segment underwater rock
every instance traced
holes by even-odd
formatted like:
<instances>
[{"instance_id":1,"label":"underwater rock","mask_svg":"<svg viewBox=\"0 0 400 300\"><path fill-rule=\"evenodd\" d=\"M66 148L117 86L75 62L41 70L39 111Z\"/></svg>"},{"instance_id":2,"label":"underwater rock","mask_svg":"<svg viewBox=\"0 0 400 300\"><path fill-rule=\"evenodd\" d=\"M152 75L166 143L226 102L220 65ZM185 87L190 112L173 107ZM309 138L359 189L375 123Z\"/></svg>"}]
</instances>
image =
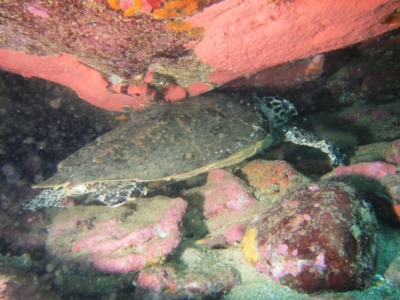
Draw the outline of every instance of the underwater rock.
<instances>
[{"instance_id":1,"label":"underwater rock","mask_svg":"<svg viewBox=\"0 0 400 300\"><path fill-rule=\"evenodd\" d=\"M35 232L34 230L30 231L29 229L25 228L5 228L0 236L9 245L10 249L24 251L33 251L37 249L43 249L46 239L45 234L43 229L42 232Z\"/></svg>"},{"instance_id":2,"label":"underwater rock","mask_svg":"<svg viewBox=\"0 0 400 300\"><path fill-rule=\"evenodd\" d=\"M338 3L332 0L316 3L312 1L304 0L290 5L277 2L273 5L258 2L244 3L239 0L221 2L187 19L193 27L203 26L207 33L195 48L195 52L200 59L218 69L209 75L209 79L215 83L224 83L247 74L251 74L266 67L275 66L290 60L309 57L343 47L370 37L375 32L384 29L377 27L368 32L369 24L376 23L397 8L393 2L386 1L384 5L382 1L369 1L362 4ZM310 26L310 20L324 23L327 27ZM247 52L252 48L251 55Z\"/></svg>"},{"instance_id":3,"label":"underwater rock","mask_svg":"<svg viewBox=\"0 0 400 300\"><path fill-rule=\"evenodd\" d=\"M287 189L297 185L309 182L307 178L296 170L288 163L282 160L275 160L271 161L263 160L253 160L240 169L240 176L254 189L254 195L259 201L264 202L264 208L265 205L269 206L286 192Z\"/></svg>"},{"instance_id":4,"label":"underwater rock","mask_svg":"<svg viewBox=\"0 0 400 300\"><path fill-rule=\"evenodd\" d=\"M384 274L385 278L391 282L392 283L400 287L400 256L398 256L392 261L391 261L389 265Z\"/></svg>"},{"instance_id":5,"label":"underwater rock","mask_svg":"<svg viewBox=\"0 0 400 300\"><path fill-rule=\"evenodd\" d=\"M389 109L384 105L379 106L370 104L366 104L364 105L354 105L340 111L332 116L327 116L326 119L331 119L331 124L325 121L325 124L332 129L336 128L336 131L339 127L347 136L348 138L340 137L342 146L349 148L358 146L383 142L390 142L399 137L398 114L398 110L395 106L393 109Z\"/></svg>"},{"instance_id":6,"label":"underwater rock","mask_svg":"<svg viewBox=\"0 0 400 300\"><path fill-rule=\"evenodd\" d=\"M333 0L318 2L303 0L295 3L277 2L254 2L244 3L240 0L220 1L158 1L155 7L144 1L122 1L58 2L55 6L52 0L44 0L28 4L24 1L6 2L2 7L3 13L0 17L0 33L8 38L0 41L0 65L2 69L28 76L36 76L70 86L85 100L110 110L121 110L124 104L138 108L152 100L144 96L129 96L122 93L107 93L107 84L122 82L128 84L142 84L143 77L150 70L173 77L177 83L191 94L225 83L240 77L245 77L270 67L300 59L324 57L320 54L345 47L379 35L398 27L397 23L382 25L379 20L385 19L398 8L396 0L372 0L362 3L338 3ZM62 56L69 56L72 63L63 61ZM268 85L270 80L263 80L262 85ZM308 76L305 62L304 77ZM20 30L22 19L25 30ZM286 78L292 73L289 67ZM181 21L185 16L192 16Z\"/></svg>"},{"instance_id":7,"label":"underwater rock","mask_svg":"<svg viewBox=\"0 0 400 300\"><path fill-rule=\"evenodd\" d=\"M400 164L400 140L397 140L393 141L389 148L386 149L383 154L384 158L386 162L396 164Z\"/></svg>"},{"instance_id":8,"label":"underwater rock","mask_svg":"<svg viewBox=\"0 0 400 300\"><path fill-rule=\"evenodd\" d=\"M312 131L322 136L342 149L352 149L356 152L361 148L362 153L351 153L350 158L351 160L355 154L367 155L369 151L368 146L374 153L368 154L376 157L374 160L382 160L382 153L379 152L383 142L390 142L399 137L400 128L398 120L400 111L398 105L362 103L355 104L347 103L345 108L336 111L319 113L315 114L309 120ZM361 162L363 158L358 158L351 163ZM370 157L366 157L367 161L372 161ZM305 104L299 104L297 109ZM345 96L341 98L347 99Z\"/></svg>"},{"instance_id":9,"label":"underwater rock","mask_svg":"<svg viewBox=\"0 0 400 300\"><path fill-rule=\"evenodd\" d=\"M337 114L333 121L335 123L338 125L347 125L351 124L364 125L369 124L372 122L376 122L382 119L393 115L395 113L391 110L375 108L375 107L371 105L367 105L365 106L355 106L351 108L342 111Z\"/></svg>"},{"instance_id":10,"label":"underwater rock","mask_svg":"<svg viewBox=\"0 0 400 300\"><path fill-rule=\"evenodd\" d=\"M346 295L331 293L328 294L318 295L313 296L313 295L307 297L303 297L300 299L305 300L357 300L357 298L355 296L351 295Z\"/></svg>"},{"instance_id":11,"label":"underwater rock","mask_svg":"<svg viewBox=\"0 0 400 300\"><path fill-rule=\"evenodd\" d=\"M61 262L77 263L80 270L89 268L93 266L96 270L108 273L126 273L139 270L147 265L162 261L173 250L177 247L181 239L179 226L186 209L187 203L180 198L171 199L159 196L154 198L138 199L135 203L135 208L131 209L125 206L116 208L111 210L107 207L98 206L79 206L60 213L54 219L50 228L46 244L46 250L52 256L54 263Z\"/></svg>"},{"instance_id":12,"label":"underwater rock","mask_svg":"<svg viewBox=\"0 0 400 300\"><path fill-rule=\"evenodd\" d=\"M8 266L2 265L2 268L0 272L0 300L20 300L26 299L37 300L41 299L45 300L48 299L61 300L62 296L60 294L53 290L43 288L38 282L38 275L35 273L30 273L20 268L7 265Z\"/></svg>"},{"instance_id":13,"label":"underwater rock","mask_svg":"<svg viewBox=\"0 0 400 300\"><path fill-rule=\"evenodd\" d=\"M144 269L140 272L136 283L137 289L135 292L135 299L198 299L209 296L215 296L219 294L224 294L240 283L240 279L238 273L233 268L223 267L212 265L205 265L195 269L191 269L183 271L179 271L167 266L156 266Z\"/></svg>"},{"instance_id":14,"label":"underwater rock","mask_svg":"<svg viewBox=\"0 0 400 300\"><path fill-rule=\"evenodd\" d=\"M210 234L207 239L198 241L198 245L208 248L212 248L216 246L224 246L238 242L242 239L244 232L245 224L249 223L257 211L257 202L251 195L249 189L244 182L227 171L218 169L209 172L206 185L186 191L181 195L193 205L196 205L203 211L207 228Z\"/></svg>"},{"instance_id":15,"label":"underwater rock","mask_svg":"<svg viewBox=\"0 0 400 300\"><path fill-rule=\"evenodd\" d=\"M226 217L236 217L243 216L246 209L255 204L255 199L252 197L244 183L227 171L223 170L213 170L208 175L208 179L207 184L201 194L205 197L204 208L204 215L208 218L213 218L219 215L229 215Z\"/></svg>"},{"instance_id":16,"label":"underwater rock","mask_svg":"<svg viewBox=\"0 0 400 300\"><path fill-rule=\"evenodd\" d=\"M9 51L0 49L0 55L3 61L0 61L2 68L14 73L20 74L26 77L37 77L59 83L74 90L80 98L98 107L112 111L122 111L123 107L128 106L136 109L140 109L154 99L152 94L142 94L128 95L120 93L111 93L107 88L109 84L100 73L86 65L72 55L65 54L41 57L15 51Z\"/></svg>"},{"instance_id":17,"label":"underwater rock","mask_svg":"<svg viewBox=\"0 0 400 300\"><path fill-rule=\"evenodd\" d=\"M206 92L212 89L211 85L201 82L195 82L188 85L188 91L191 96L195 96Z\"/></svg>"},{"instance_id":18,"label":"underwater rock","mask_svg":"<svg viewBox=\"0 0 400 300\"><path fill-rule=\"evenodd\" d=\"M336 168L330 173L329 173L322 177L325 179L337 177L345 177L353 175L357 175L372 179L379 179L398 174L398 168L394 165L388 163L380 162L364 162L348 166L340 166Z\"/></svg>"},{"instance_id":19,"label":"underwater rock","mask_svg":"<svg viewBox=\"0 0 400 300\"><path fill-rule=\"evenodd\" d=\"M393 115L381 119L375 122L370 124L366 128L366 132L368 132L370 136L369 138L372 142L379 141L392 141L400 138L400 115ZM366 140L361 139L362 143L369 142L368 138Z\"/></svg>"},{"instance_id":20,"label":"underwater rock","mask_svg":"<svg viewBox=\"0 0 400 300\"><path fill-rule=\"evenodd\" d=\"M354 153L351 156L349 160L351 166L352 165L363 162L368 162L381 161L385 160L384 157L384 152L390 147L391 143L389 142L380 142L378 143L374 143L365 145L357 146L353 149Z\"/></svg>"},{"instance_id":21,"label":"underwater rock","mask_svg":"<svg viewBox=\"0 0 400 300\"><path fill-rule=\"evenodd\" d=\"M165 87L164 98L167 101L177 101L186 98L187 94L186 90L183 88L177 85L170 83Z\"/></svg>"},{"instance_id":22,"label":"underwater rock","mask_svg":"<svg viewBox=\"0 0 400 300\"><path fill-rule=\"evenodd\" d=\"M390 176L382 179L380 181L383 185L385 187L386 191L390 196L392 200L394 205L400 205L400 175L393 175L395 176ZM400 218L400 213L399 216Z\"/></svg>"},{"instance_id":23,"label":"underwater rock","mask_svg":"<svg viewBox=\"0 0 400 300\"><path fill-rule=\"evenodd\" d=\"M254 222L248 227L242 242L241 247L246 259L254 264L258 271L270 277L279 283L286 285L298 291L310 293L321 291L342 291L360 288L367 286L375 271L376 247L376 233L377 229L376 218L368 204L361 199L357 199L352 188L342 183L321 182L304 185L297 190L285 195L278 205L262 214L258 220Z\"/></svg>"},{"instance_id":24,"label":"underwater rock","mask_svg":"<svg viewBox=\"0 0 400 300\"><path fill-rule=\"evenodd\" d=\"M364 198L372 204L379 217L396 221L400 221L400 178L398 166L389 163L381 162L364 162L348 166L340 166L336 168L331 172L322 177L323 180L334 179L340 180L345 182L356 188L358 192L363 194Z\"/></svg>"},{"instance_id":25,"label":"underwater rock","mask_svg":"<svg viewBox=\"0 0 400 300\"><path fill-rule=\"evenodd\" d=\"M238 176L248 183L252 190L240 179L229 172L224 170L214 170L208 173L207 185L184 192L181 196L189 201L189 205L198 207L197 211L202 211L205 218L205 222L209 235L204 239L198 240L195 245L207 248L224 247L238 243L242 240L247 225L253 221L261 211L264 211L273 205L273 203L282 197L289 188L293 188L310 180L298 172L289 164L283 161L278 160L274 161L260 160L248 162L240 171ZM191 230L199 230L197 227Z\"/></svg>"},{"instance_id":26,"label":"underwater rock","mask_svg":"<svg viewBox=\"0 0 400 300\"><path fill-rule=\"evenodd\" d=\"M44 249L46 237L46 224L43 212L36 212L21 214L21 203L27 198L36 194L28 185L14 186L0 184L0 201L1 205L0 216L0 239L11 249L20 253L32 252L36 250L40 250Z\"/></svg>"}]
</instances>

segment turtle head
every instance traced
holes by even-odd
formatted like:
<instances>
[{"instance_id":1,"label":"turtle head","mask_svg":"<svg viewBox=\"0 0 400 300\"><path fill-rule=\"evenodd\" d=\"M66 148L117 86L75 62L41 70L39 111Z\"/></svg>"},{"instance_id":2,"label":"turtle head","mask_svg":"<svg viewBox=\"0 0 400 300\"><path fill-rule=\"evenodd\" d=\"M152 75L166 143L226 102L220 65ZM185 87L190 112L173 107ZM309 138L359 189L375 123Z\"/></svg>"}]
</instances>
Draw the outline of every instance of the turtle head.
<instances>
[{"instance_id":1,"label":"turtle head","mask_svg":"<svg viewBox=\"0 0 400 300\"><path fill-rule=\"evenodd\" d=\"M261 98L255 97L254 100L255 104L263 113L266 117L269 123L271 129L280 127L286 123L294 116L298 114L294 104L289 101L285 99L280 100L273 97L265 97Z\"/></svg>"}]
</instances>

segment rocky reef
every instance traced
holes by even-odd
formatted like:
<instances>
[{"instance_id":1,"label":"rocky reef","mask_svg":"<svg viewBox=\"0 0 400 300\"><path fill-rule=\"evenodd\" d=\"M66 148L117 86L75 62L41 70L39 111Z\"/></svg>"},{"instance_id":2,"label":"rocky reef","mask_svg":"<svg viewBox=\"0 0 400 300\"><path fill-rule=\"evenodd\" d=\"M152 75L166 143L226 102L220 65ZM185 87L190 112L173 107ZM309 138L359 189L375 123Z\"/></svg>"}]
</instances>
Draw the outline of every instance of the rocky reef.
<instances>
[{"instance_id":1,"label":"rocky reef","mask_svg":"<svg viewBox=\"0 0 400 300\"><path fill-rule=\"evenodd\" d=\"M235 86L245 86L249 84L271 88L297 85L321 74L330 60L325 53L371 39L397 28L397 0L377 0L360 3L338 3L333 0L318 3L308 0L294 2L276 1L267 2L230 0L226 1L204 1L200 0L168 1L124 0L118 1L92 0L83 2L23 1L5 0L0 5L0 68L29 77L38 77L60 83L73 89L83 99L97 106L114 111L120 111L127 107L142 109L158 98L173 100L182 99L186 94L195 95L233 81Z\"/></svg>"},{"instance_id":2,"label":"rocky reef","mask_svg":"<svg viewBox=\"0 0 400 300\"><path fill-rule=\"evenodd\" d=\"M400 174L400 95L398 82L400 38L398 1L369 1L349 3L334 1L221 1L167 0L15 1L7 0L0 3L0 199L0 299L362 299L400 299ZM99 136L130 120L133 112L166 101L177 101L212 89L246 97L254 95L278 95L293 102L300 114L287 125L308 129L339 147L346 158L346 165L332 168L328 157L320 151L288 143L279 144L229 169L219 169L180 182L148 189L147 194L126 205L114 208L66 199L61 207L23 213L22 205L40 192L30 187L53 175L61 161Z\"/></svg>"}]
</instances>

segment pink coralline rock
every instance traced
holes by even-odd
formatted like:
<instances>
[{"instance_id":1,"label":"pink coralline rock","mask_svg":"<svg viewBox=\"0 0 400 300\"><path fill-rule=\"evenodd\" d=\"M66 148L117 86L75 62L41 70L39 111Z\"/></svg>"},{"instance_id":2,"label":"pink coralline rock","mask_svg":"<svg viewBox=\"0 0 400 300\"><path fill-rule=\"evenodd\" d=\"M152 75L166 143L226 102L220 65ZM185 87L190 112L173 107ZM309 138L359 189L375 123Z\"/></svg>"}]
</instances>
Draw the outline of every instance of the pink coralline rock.
<instances>
[{"instance_id":1,"label":"pink coralline rock","mask_svg":"<svg viewBox=\"0 0 400 300\"><path fill-rule=\"evenodd\" d=\"M177 85L173 84L169 84L169 85L165 87L164 98L165 100L170 101L177 101L186 98L187 94L186 90L183 88Z\"/></svg>"},{"instance_id":2,"label":"pink coralline rock","mask_svg":"<svg viewBox=\"0 0 400 300\"><path fill-rule=\"evenodd\" d=\"M245 209L256 203L255 199L250 194L247 187L237 178L233 176L230 172L222 170L213 170L208 175L208 182L201 194L205 197L204 208L204 215L208 218L213 218L222 215L227 215L227 217L236 217L244 214Z\"/></svg>"},{"instance_id":3,"label":"pink coralline rock","mask_svg":"<svg viewBox=\"0 0 400 300\"><path fill-rule=\"evenodd\" d=\"M49 17L49 15L44 11L34 7L30 6L28 6L28 11L35 15L41 17L39 18L48 19Z\"/></svg>"},{"instance_id":4,"label":"pink coralline rock","mask_svg":"<svg viewBox=\"0 0 400 300\"><path fill-rule=\"evenodd\" d=\"M215 83L224 83L291 60L306 58L353 44L383 33L400 25L390 26L379 22L398 8L396 1L386 1L374 0L361 3L355 2L350 3L331 0L320 2L305 0L288 3L284 2L276 2L273 6L270 2L230 0L221 2L208 8L188 19L192 26L201 26L205 28L207 34L198 44L195 49L197 56L205 62L218 70L209 75L209 79Z\"/></svg>"},{"instance_id":5,"label":"pink coralline rock","mask_svg":"<svg viewBox=\"0 0 400 300\"><path fill-rule=\"evenodd\" d=\"M353 175L357 175L372 179L381 179L390 176L394 176L399 172L398 168L394 165L388 163L380 162L364 162L348 166L340 166L336 168L330 173L324 176L324 178L341 177L345 177Z\"/></svg>"},{"instance_id":6,"label":"pink coralline rock","mask_svg":"<svg viewBox=\"0 0 400 300\"><path fill-rule=\"evenodd\" d=\"M197 241L198 246L209 248L232 245L241 241L244 235L247 225L253 221L261 211L265 210L284 195L288 188L294 188L299 185L309 181L306 177L302 175L298 172L289 164L283 161L276 161L256 160L249 163L241 169L239 173L241 178L253 188L255 199L251 194L247 185L240 179L229 172L224 170L214 170L208 173L207 184L199 188L194 188L181 195L191 203L202 203L201 209L206 220L206 225L209 233L208 237Z\"/></svg>"},{"instance_id":7,"label":"pink coralline rock","mask_svg":"<svg viewBox=\"0 0 400 300\"><path fill-rule=\"evenodd\" d=\"M400 164L400 140L394 140L390 147L385 150L383 155L386 162L396 164Z\"/></svg>"},{"instance_id":8,"label":"pink coralline rock","mask_svg":"<svg viewBox=\"0 0 400 300\"><path fill-rule=\"evenodd\" d=\"M152 71L173 77L174 81L194 95L238 78L246 78L254 74L285 63L307 59L315 62L324 53L345 47L379 35L399 27L397 23L388 24L385 20L398 6L397 0L375 0L360 2L338 2L334 0L321 1L305 0L292 2L282 1L233 0L219 1L196 1L199 7L194 15L183 21L190 23L191 28L187 30L171 30L168 26L172 20L161 20L154 16L153 7L163 8L163 1L135 1L141 4L140 12L124 18L120 11L113 9L104 1L88 1L80 3L60 2L56 5L50 0L28 2L19 0L5 2L2 6L3 13L0 17L0 51L0 68L27 76L35 76L60 83L74 89L81 98L95 105L109 110L120 111L124 105L139 109L152 100L145 96L134 96L121 93L107 93L107 81L103 79L112 76L129 84L142 85L146 80L146 73ZM263 73L252 83L265 85L271 80L278 86L286 86L311 77L309 60L297 65ZM134 1L123 1L120 5L126 10ZM26 30L20 31L22 19Z\"/></svg>"},{"instance_id":9,"label":"pink coralline rock","mask_svg":"<svg viewBox=\"0 0 400 300\"><path fill-rule=\"evenodd\" d=\"M322 177L323 180L330 180L339 179L355 187L359 192L363 194L366 199L371 202L380 217L393 220L398 222L400 219L400 176L398 166L384 162L363 162L347 166L340 166Z\"/></svg>"},{"instance_id":10,"label":"pink coralline rock","mask_svg":"<svg viewBox=\"0 0 400 300\"><path fill-rule=\"evenodd\" d=\"M113 111L121 111L124 106L128 106L138 109L142 109L147 103L153 99L151 94L143 94L129 95L117 93L110 93L107 88L108 83L99 72L90 68L71 55L65 54L41 57L18 52L0 49L0 67L5 70L23 75L25 77L38 77L62 84L75 90L79 97L96 106Z\"/></svg>"},{"instance_id":11,"label":"pink coralline rock","mask_svg":"<svg viewBox=\"0 0 400 300\"><path fill-rule=\"evenodd\" d=\"M188 87L189 94L193 96L201 94L210 90L211 88L212 87L208 84L201 82L193 82L195 83L191 83Z\"/></svg>"},{"instance_id":12,"label":"pink coralline rock","mask_svg":"<svg viewBox=\"0 0 400 300\"><path fill-rule=\"evenodd\" d=\"M239 242L242 240L245 233L246 227L246 222L243 222L230 226L224 234L225 241L229 244L232 245L235 243Z\"/></svg>"},{"instance_id":13,"label":"pink coralline rock","mask_svg":"<svg viewBox=\"0 0 400 300\"><path fill-rule=\"evenodd\" d=\"M237 272L231 268L224 268L205 265L201 268L191 269L182 272L166 266L156 266L144 269L140 272L136 284L138 289L134 292L137 299L198 299L227 292L240 283L240 279Z\"/></svg>"},{"instance_id":14,"label":"pink coralline rock","mask_svg":"<svg viewBox=\"0 0 400 300\"><path fill-rule=\"evenodd\" d=\"M320 182L311 184L306 184L296 190L286 194L277 206L261 214L260 218L248 227L241 246L246 259L253 263L258 271L272 278L277 282L288 286L296 290L309 293L321 291L341 291L364 287L368 284L374 273L376 254L376 232L377 228L376 219L369 205L362 200L355 197L355 190L342 183Z\"/></svg>"},{"instance_id":15,"label":"pink coralline rock","mask_svg":"<svg viewBox=\"0 0 400 300\"><path fill-rule=\"evenodd\" d=\"M137 200L136 211L125 207L117 208L110 213L110 209L105 207L75 207L57 215L50 228L46 244L47 251L55 260L75 262L82 268L93 266L96 270L108 273L126 273L139 270L145 266L162 261L173 250L177 247L181 239L179 226L187 207L186 202L180 198L171 199L159 196L154 198ZM62 246L65 241L73 241L73 243L68 242L68 247Z\"/></svg>"},{"instance_id":16,"label":"pink coralline rock","mask_svg":"<svg viewBox=\"0 0 400 300\"><path fill-rule=\"evenodd\" d=\"M241 176L251 187L255 189L254 194L259 201L268 202L272 202L283 195L287 189L292 187L310 181L306 177L293 168L290 164L284 161L280 160L266 161L268 160L253 160L244 166L240 171Z\"/></svg>"},{"instance_id":17,"label":"pink coralline rock","mask_svg":"<svg viewBox=\"0 0 400 300\"><path fill-rule=\"evenodd\" d=\"M218 246L240 242L244 233L245 224L248 224L257 212L259 203L253 198L244 182L229 172L224 170L212 170L208 175L207 184L201 187L192 189L181 195L190 202L195 203L200 201L201 198L203 203L203 210L208 230L210 234L209 238L198 241L199 246L211 247Z\"/></svg>"}]
</instances>

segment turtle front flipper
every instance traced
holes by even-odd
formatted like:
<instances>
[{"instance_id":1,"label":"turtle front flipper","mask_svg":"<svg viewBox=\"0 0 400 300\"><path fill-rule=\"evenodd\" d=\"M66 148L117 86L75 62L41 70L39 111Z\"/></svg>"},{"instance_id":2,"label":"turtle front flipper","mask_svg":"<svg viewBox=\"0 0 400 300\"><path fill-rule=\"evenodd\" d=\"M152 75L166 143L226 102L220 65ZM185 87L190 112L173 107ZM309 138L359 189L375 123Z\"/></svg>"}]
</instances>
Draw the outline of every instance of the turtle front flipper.
<instances>
[{"instance_id":1,"label":"turtle front flipper","mask_svg":"<svg viewBox=\"0 0 400 300\"><path fill-rule=\"evenodd\" d=\"M58 203L62 201L62 200L66 198L66 192L64 187L58 187L60 188L51 189L53 188L48 189L44 189L41 193L30 200L29 200L23 205L22 210L26 212L32 212L41 209L52 207L58 207Z\"/></svg>"},{"instance_id":2,"label":"turtle front flipper","mask_svg":"<svg viewBox=\"0 0 400 300\"><path fill-rule=\"evenodd\" d=\"M292 142L295 144L307 146L319 149L323 152L328 154L331 160L332 167L345 164L345 160L338 148L334 146L320 137L308 131L295 127L290 127L283 125L287 123L293 116L297 115L297 111L293 103L285 99L277 99L273 97L265 97L261 98L255 97L254 100L256 106L263 112L267 119L270 127L270 137L268 143L265 143L265 148L280 141L285 141Z\"/></svg>"},{"instance_id":3,"label":"turtle front flipper","mask_svg":"<svg viewBox=\"0 0 400 300\"><path fill-rule=\"evenodd\" d=\"M300 145L307 146L319 149L330 157L332 166L335 167L339 165L345 165L345 158L340 152L339 148L336 147L315 134L306 130L295 127L282 126L281 130L283 134L283 141L287 141L296 144Z\"/></svg>"},{"instance_id":4,"label":"turtle front flipper","mask_svg":"<svg viewBox=\"0 0 400 300\"><path fill-rule=\"evenodd\" d=\"M94 200L102 203L112 208L120 206L127 202L132 201L142 195L145 195L147 191L147 185L143 183L140 183L132 181L127 182L115 181L116 182L111 181L109 182L98 182L94 184L88 191L92 193L90 196L90 200Z\"/></svg>"}]
</instances>

